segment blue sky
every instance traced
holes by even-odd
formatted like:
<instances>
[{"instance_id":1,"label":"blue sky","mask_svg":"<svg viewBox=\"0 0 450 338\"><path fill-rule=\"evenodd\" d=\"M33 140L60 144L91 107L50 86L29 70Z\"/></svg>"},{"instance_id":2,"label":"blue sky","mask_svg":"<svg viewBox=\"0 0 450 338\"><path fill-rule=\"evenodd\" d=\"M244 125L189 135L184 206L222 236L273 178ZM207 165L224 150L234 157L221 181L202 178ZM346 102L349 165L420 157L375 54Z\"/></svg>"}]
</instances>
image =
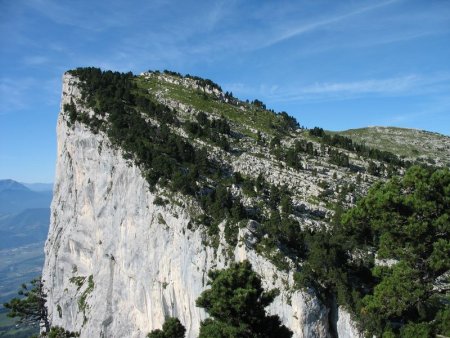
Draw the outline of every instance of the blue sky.
<instances>
[{"instance_id":1,"label":"blue sky","mask_svg":"<svg viewBox=\"0 0 450 338\"><path fill-rule=\"evenodd\" d=\"M386 125L424 129L450 135L450 0L331 1L148 1L122 1L0 0L1 71L0 76L0 178L10 178L27 182L52 182L54 173L56 146L55 128L61 92L61 76L65 70L81 66L91 66L137 73L150 69L168 69L210 78L241 99L259 99L277 111L286 111L295 116L302 125L337 130L376 125Z\"/></svg>"}]
</instances>

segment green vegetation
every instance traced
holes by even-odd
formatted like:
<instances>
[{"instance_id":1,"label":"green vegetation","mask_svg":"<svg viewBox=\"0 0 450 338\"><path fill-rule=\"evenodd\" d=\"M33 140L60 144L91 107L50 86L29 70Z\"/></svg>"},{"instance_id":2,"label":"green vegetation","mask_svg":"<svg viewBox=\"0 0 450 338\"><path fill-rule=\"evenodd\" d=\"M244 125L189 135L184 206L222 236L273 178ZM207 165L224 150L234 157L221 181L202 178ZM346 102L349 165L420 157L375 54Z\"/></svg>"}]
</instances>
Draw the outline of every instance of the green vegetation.
<instances>
[{"instance_id":1,"label":"green vegetation","mask_svg":"<svg viewBox=\"0 0 450 338\"><path fill-rule=\"evenodd\" d=\"M216 83L209 79L205 79L200 77L187 74L184 76L178 72L176 72L165 69L163 72L166 75L168 75L179 78L186 78L190 79L195 80L196 85L204 89L207 87L218 90L218 91L222 91L222 88ZM153 73L160 74L158 70ZM153 72L150 69L149 72Z\"/></svg>"},{"instance_id":2,"label":"green vegetation","mask_svg":"<svg viewBox=\"0 0 450 338\"><path fill-rule=\"evenodd\" d=\"M353 129L340 132L337 134L351 138L355 142L366 145L368 147L391 152L403 158L404 157L413 160L420 160L431 165L437 162L450 165L450 137L435 133L418 130L389 127L368 127L370 128Z\"/></svg>"},{"instance_id":3,"label":"green vegetation","mask_svg":"<svg viewBox=\"0 0 450 338\"><path fill-rule=\"evenodd\" d=\"M368 147L361 143L354 142L351 138L337 134L333 134L331 135L327 133L321 128L315 127L309 131L309 134L319 138L321 142L327 145L344 149L354 152L359 155L368 158L373 159L387 163L393 166L404 167L408 167L412 164L407 161L401 159L396 155L390 152L373 148Z\"/></svg>"},{"instance_id":4,"label":"green vegetation","mask_svg":"<svg viewBox=\"0 0 450 338\"><path fill-rule=\"evenodd\" d=\"M79 333L77 332L72 332L64 329L64 328L57 326L53 327L51 327L50 332L49 331L48 335L43 335L40 337L57 338L66 338L79 337Z\"/></svg>"},{"instance_id":5,"label":"green vegetation","mask_svg":"<svg viewBox=\"0 0 450 338\"><path fill-rule=\"evenodd\" d=\"M9 330L3 337L8 337L14 335L14 337L28 337L32 334L39 332L39 328L42 324L44 330L39 337L60 338L79 337L78 333L69 331L57 326L51 328L49 321L47 308L46 304L47 300L47 296L45 292L41 278L38 278L31 281L29 285L23 284L18 292L20 298L14 298L8 302L3 304L9 312L6 316L17 319L18 328ZM60 311L60 307L58 304L58 311Z\"/></svg>"},{"instance_id":6,"label":"green vegetation","mask_svg":"<svg viewBox=\"0 0 450 338\"><path fill-rule=\"evenodd\" d=\"M177 318L167 318L161 330L158 329L153 331L146 336L149 338L184 338L185 336L186 329L185 328Z\"/></svg>"},{"instance_id":7,"label":"green vegetation","mask_svg":"<svg viewBox=\"0 0 450 338\"><path fill-rule=\"evenodd\" d=\"M82 95L88 106L96 113L90 117L85 113L72 113L77 110L66 106L69 123L80 122L86 124L96 134L100 129L107 134L112 144L124 150L125 157L140 167L151 188L157 184L193 197L202 207L205 212L201 223L208 226L208 232L217 244L218 224L226 217L232 218L236 222L247 217L240 201L232 196L228 188L232 181L232 173L228 167L208 159L206 148L195 148L184 138L173 132L171 128L182 125L171 109L153 101L146 91L139 87L131 74L106 72L93 68L80 68L71 72L81 80ZM225 149L229 148L227 139L230 133L230 126L224 118L208 119L205 113L196 115L197 122L188 121L184 126L190 133L198 137L205 137ZM159 122L158 126L148 122L146 116L153 118ZM76 284L82 280L74 280Z\"/></svg>"},{"instance_id":8,"label":"green vegetation","mask_svg":"<svg viewBox=\"0 0 450 338\"><path fill-rule=\"evenodd\" d=\"M193 197L199 202L205 212L201 223L208 226L210 236L215 237L218 233L217 225L225 218L231 219L230 226L247 218L246 211L239 200L231 195L229 187L233 182L233 172L222 163L216 163L208 158L206 149L193 147L188 141L171 130L172 126L181 126L180 122L169 108L153 101L144 84L152 83L139 78L135 79L130 73L125 74L101 71L94 68L80 68L71 72L81 80L82 94L88 106L94 110L95 115L90 117L83 113L72 113L77 110L71 106L66 107L70 123L77 121L87 124L93 132L104 131L108 136L113 144L124 150L127 158L135 162L142 170L151 187L157 184ZM206 114L201 112L196 115L196 121L186 121L183 126L191 135L200 138L205 138L225 149L229 149L228 139L231 133L231 128L225 117L227 112L223 109L221 118L209 118ZM286 131L298 127L298 123L285 113L277 114L268 112L272 117L271 123L273 128ZM159 126L146 122L145 115L158 120ZM223 106L223 102L208 98ZM192 98L191 94L182 97ZM267 114L261 111L258 116ZM184 89L180 86L176 86L180 90ZM239 112L243 116L249 115Z\"/></svg>"},{"instance_id":9,"label":"green vegetation","mask_svg":"<svg viewBox=\"0 0 450 338\"><path fill-rule=\"evenodd\" d=\"M230 146L227 137L230 135L231 131L230 127L226 119L223 116L219 119L214 119L213 118L211 122L207 117L205 113L201 112L196 115L197 122L189 121L185 122L185 129L193 136L200 138L207 139L213 143L217 145L226 151L230 151Z\"/></svg>"},{"instance_id":10,"label":"green vegetation","mask_svg":"<svg viewBox=\"0 0 450 338\"><path fill-rule=\"evenodd\" d=\"M300 126L285 113L276 114L267 110L259 99L249 103L239 102L229 94L224 97L159 79L154 72L146 78L88 68L71 71L82 80L82 92L85 102L96 113L92 116L77 110L74 102L64 106L69 124L80 122L86 124L94 133L103 131L114 146L123 150L127 159L140 167L152 190L157 186L189 196L202 210L189 225L189 229L198 224L205 225L210 245L217 247L219 240L219 224L225 220L225 240L232 246L236 246L239 229L251 219L259 223L252 231L254 249L268 258L280 269L288 270L295 266L298 270L296 281L299 287L314 288L322 301L331 307L336 302L350 310L368 335L406 337L416 335L449 334L448 285L449 255L449 171L411 167L402 180L396 177L386 183L376 185L351 211L343 210L345 195L355 190L356 184L343 183L338 192L321 179L316 185L322 189L319 199L337 195L337 205L327 205L336 212L328 227L302 228L296 217L305 212L291 202L296 198L286 187L269 184L261 175L255 179L233 171L231 166L208 153L211 144L220 147L226 159L232 157L239 139L246 128L253 126L254 144L270 144L270 152L291 167L300 171L306 158L328 155L330 163L354 169L345 150L370 159L367 171L374 176L393 176L400 167L409 167L410 163L389 152L371 148L340 135L331 135L318 128L311 129L307 136L321 142L319 149L305 139L299 139L288 149L282 148L283 138ZM242 297L259 305L252 305L260 319L270 296L266 299L256 276L248 266L233 265L228 271L211 273L211 288L199 298L199 303L212 317L203 323L201 336L245 336L255 322L269 330L278 328L276 319L258 322L250 311L237 327L237 308L247 310L232 290L242 290ZM184 120L168 107L157 102L154 95L161 90L169 97L198 111ZM80 309L85 309L87 295L93 287L92 277L79 302ZM307 215L317 221L329 221L324 212ZM80 289L85 281L85 277L74 277L70 280ZM209 82L194 78L198 86L217 88ZM167 203L163 198L157 198L154 203L161 206ZM314 167L311 174L317 178L322 174ZM180 74L166 72L166 76L182 78ZM385 260L391 264L376 264L376 258ZM308 200L317 203L317 196L309 196ZM243 206L242 197L253 204ZM358 185L363 183L360 175L355 178Z\"/></svg>"},{"instance_id":11,"label":"green vegetation","mask_svg":"<svg viewBox=\"0 0 450 338\"><path fill-rule=\"evenodd\" d=\"M50 332L50 327L46 305L46 294L44 290L43 284L40 278L38 278L31 281L29 285L23 283L18 293L20 297L11 299L9 302L3 304L5 308L9 310L8 317L17 318L18 323L23 326L38 326L42 323L46 332Z\"/></svg>"},{"instance_id":12,"label":"green vegetation","mask_svg":"<svg viewBox=\"0 0 450 338\"><path fill-rule=\"evenodd\" d=\"M82 287L86 279L86 277L82 276L74 276L69 279L70 282L76 285L78 290Z\"/></svg>"},{"instance_id":13,"label":"green vegetation","mask_svg":"<svg viewBox=\"0 0 450 338\"><path fill-rule=\"evenodd\" d=\"M83 326L87 321L86 311L89 307L89 306L86 301L89 294L93 291L94 287L93 275L90 275L88 279L88 284L86 288L79 297L77 302L79 310L83 313ZM78 287L79 291L80 287Z\"/></svg>"},{"instance_id":14,"label":"green vegetation","mask_svg":"<svg viewBox=\"0 0 450 338\"><path fill-rule=\"evenodd\" d=\"M370 190L367 196L358 202L357 206L343 215L342 222L334 224L331 229L313 232L306 236L306 260L302 270L296 277L300 286L311 286L318 290L324 301L330 302L334 293L338 302L351 310L369 336L373 334L380 336L384 333L396 336L412 336L412 332L426 332L449 335L447 322L449 317L448 296L450 289L450 280L448 273L450 266L450 173L449 169L433 170L415 166L410 168L403 178L395 178L384 184L379 183ZM390 265L376 265L374 258L392 260Z\"/></svg>"},{"instance_id":15,"label":"green vegetation","mask_svg":"<svg viewBox=\"0 0 450 338\"><path fill-rule=\"evenodd\" d=\"M227 269L219 271L210 271L209 275L211 288L203 292L197 300L197 306L204 308L211 317L201 323L199 338L254 337L291 337L293 333L282 324L278 316L270 316L266 314L265 309L273 300L276 295L276 291L264 292L260 278L252 269L251 264L247 261L239 263L234 263Z\"/></svg>"},{"instance_id":16,"label":"green vegetation","mask_svg":"<svg viewBox=\"0 0 450 338\"><path fill-rule=\"evenodd\" d=\"M78 305L80 310L84 313L87 305L86 303L86 299L88 295L92 292L94 288L94 284L93 277L91 274L88 279L88 285L84 291L83 292L78 300Z\"/></svg>"},{"instance_id":17,"label":"green vegetation","mask_svg":"<svg viewBox=\"0 0 450 338\"><path fill-rule=\"evenodd\" d=\"M336 165L344 167L348 167L350 166L349 157L347 154L339 152L339 151L330 148L328 151L330 158L330 163L332 163Z\"/></svg>"},{"instance_id":18,"label":"green vegetation","mask_svg":"<svg viewBox=\"0 0 450 338\"><path fill-rule=\"evenodd\" d=\"M250 130L255 128L269 134L289 132L298 128L299 124L295 119L284 112L277 114L272 111L267 110L260 100L254 100L252 103L239 101L234 99L230 100L230 96L222 98L211 94L206 94L204 90L196 90L158 79L154 74L147 78L137 77L135 81L138 87L144 92L148 93L148 89L153 93L163 90L167 97L183 104L188 105L199 111L204 111L215 114L219 116L223 115L227 119L235 123L242 133L255 137L257 136ZM170 72L165 72L166 75L174 76L180 78L181 74L176 73L175 75Z\"/></svg>"}]
</instances>

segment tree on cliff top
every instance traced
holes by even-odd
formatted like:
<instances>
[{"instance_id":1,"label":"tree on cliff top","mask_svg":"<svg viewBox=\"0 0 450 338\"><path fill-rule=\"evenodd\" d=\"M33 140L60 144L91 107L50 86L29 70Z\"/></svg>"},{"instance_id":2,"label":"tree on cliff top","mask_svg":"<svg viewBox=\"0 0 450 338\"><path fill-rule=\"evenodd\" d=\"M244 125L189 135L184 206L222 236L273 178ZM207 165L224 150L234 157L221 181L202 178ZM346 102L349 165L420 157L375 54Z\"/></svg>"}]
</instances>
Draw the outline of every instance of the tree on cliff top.
<instances>
[{"instance_id":1,"label":"tree on cliff top","mask_svg":"<svg viewBox=\"0 0 450 338\"><path fill-rule=\"evenodd\" d=\"M277 315L270 316L266 314L265 308L275 299L276 291L265 292L261 285L261 279L252 269L251 264L247 261L234 263L227 269L216 271L210 271L209 275L211 288L203 292L197 300L197 306L204 308L211 317L201 322L199 338L262 337L292 337L292 332L281 323Z\"/></svg>"}]
</instances>

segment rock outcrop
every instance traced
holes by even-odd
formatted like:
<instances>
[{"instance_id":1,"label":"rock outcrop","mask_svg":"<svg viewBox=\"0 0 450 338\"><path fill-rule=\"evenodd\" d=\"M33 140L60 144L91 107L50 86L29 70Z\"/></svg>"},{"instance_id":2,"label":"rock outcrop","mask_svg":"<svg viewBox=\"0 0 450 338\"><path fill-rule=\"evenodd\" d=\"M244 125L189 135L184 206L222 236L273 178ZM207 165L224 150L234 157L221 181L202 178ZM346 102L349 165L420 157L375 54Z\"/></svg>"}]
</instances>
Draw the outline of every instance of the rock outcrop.
<instances>
[{"instance_id":1,"label":"rock outcrop","mask_svg":"<svg viewBox=\"0 0 450 338\"><path fill-rule=\"evenodd\" d=\"M185 325L188 337L198 336L200 322L206 317L205 311L195 306L195 300L207 286L207 274L210 269L225 267L230 259L249 260L256 272L260 274L267 289L278 288L281 292L267 311L279 315L283 323L294 332L294 337L330 337L329 312L312 293L295 290L293 276L280 270L268 260L255 252L247 242L251 236L251 226L240 228L238 244L233 248L228 248L222 236L218 249L208 246L202 227L191 227L192 216L188 208L177 202L176 193L170 203L157 203L158 189L151 191L139 168L124 158L121 150L112 146L105 135L92 133L86 126L78 122L69 125L66 114L60 113L57 126L58 144L56 173L49 236L45 248L46 258L43 275L48 293L48 307L51 324L80 332L81 337L144 337L152 330L161 327L166 316L175 316ZM70 102L78 102L81 96L77 79L67 73L63 80L63 93L61 107ZM359 335L345 311L340 311L337 329L339 337L355 337ZM80 110L88 108L77 106Z\"/></svg>"}]
</instances>

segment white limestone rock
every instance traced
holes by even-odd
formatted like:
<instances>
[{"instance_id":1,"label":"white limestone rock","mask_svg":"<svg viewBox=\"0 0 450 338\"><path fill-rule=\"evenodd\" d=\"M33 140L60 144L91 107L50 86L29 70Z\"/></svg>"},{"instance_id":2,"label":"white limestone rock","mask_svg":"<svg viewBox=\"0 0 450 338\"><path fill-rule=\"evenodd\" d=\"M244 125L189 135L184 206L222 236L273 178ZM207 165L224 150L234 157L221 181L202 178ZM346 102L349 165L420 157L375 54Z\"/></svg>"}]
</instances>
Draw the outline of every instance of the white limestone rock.
<instances>
[{"instance_id":1,"label":"white limestone rock","mask_svg":"<svg viewBox=\"0 0 450 338\"><path fill-rule=\"evenodd\" d=\"M350 315L344 308L340 307L339 306L338 312L337 325L336 323L337 330L337 334L339 338L363 338L364 336L358 329L355 324Z\"/></svg>"},{"instance_id":2,"label":"white limestone rock","mask_svg":"<svg viewBox=\"0 0 450 338\"><path fill-rule=\"evenodd\" d=\"M144 337L152 330L161 327L166 316L175 316L185 325L188 337L197 337L200 323L207 316L203 310L195 306L195 301L207 285L207 272L213 268L221 268L227 265L223 239L217 251L205 245L205 236L202 228L190 229L191 216L186 208L172 204L162 206L153 204L157 195L151 192L139 168L124 159L120 150L113 149L105 136L93 133L77 122L69 127L65 115L60 113L57 129L58 139L57 164L49 234L45 249L46 256L43 275L48 293L48 306L50 322L72 331L79 331L82 337ZM271 314L278 314L282 320L294 333L294 337L329 337L328 310L322 306L313 294L293 290L293 276L278 270L275 266L243 243L250 230L243 228L240 232L240 240L234 251L235 260L248 259L262 278L266 289L279 288L280 294L268 309ZM67 73L64 78L61 108L72 99L80 110L80 93L76 85L78 80ZM346 337L359 337L352 332L351 320L341 316L338 326Z\"/></svg>"}]
</instances>

